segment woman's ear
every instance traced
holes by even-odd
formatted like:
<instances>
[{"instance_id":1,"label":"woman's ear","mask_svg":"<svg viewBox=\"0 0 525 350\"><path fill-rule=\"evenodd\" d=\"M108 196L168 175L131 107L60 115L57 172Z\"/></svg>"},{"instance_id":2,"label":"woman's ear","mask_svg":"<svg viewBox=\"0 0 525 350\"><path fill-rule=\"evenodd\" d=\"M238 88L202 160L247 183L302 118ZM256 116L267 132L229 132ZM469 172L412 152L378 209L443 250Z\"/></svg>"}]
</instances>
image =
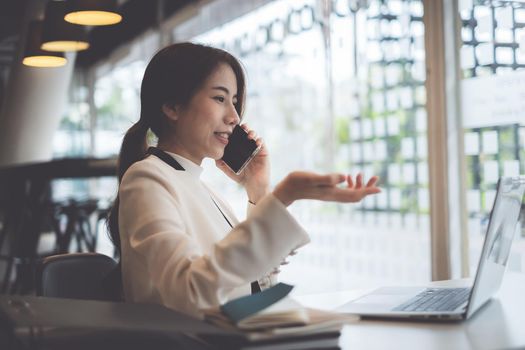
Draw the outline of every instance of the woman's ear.
<instances>
[{"instance_id":1,"label":"woman's ear","mask_svg":"<svg viewBox=\"0 0 525 350\"><path fill-rule=\"evenodd\" d=\"M177 113L178 108L172 105L167 104L163 104L162 106L162 110L163 112L169 119L174 121L178 119L178 111Z\"/></svg>"}]
</instances>

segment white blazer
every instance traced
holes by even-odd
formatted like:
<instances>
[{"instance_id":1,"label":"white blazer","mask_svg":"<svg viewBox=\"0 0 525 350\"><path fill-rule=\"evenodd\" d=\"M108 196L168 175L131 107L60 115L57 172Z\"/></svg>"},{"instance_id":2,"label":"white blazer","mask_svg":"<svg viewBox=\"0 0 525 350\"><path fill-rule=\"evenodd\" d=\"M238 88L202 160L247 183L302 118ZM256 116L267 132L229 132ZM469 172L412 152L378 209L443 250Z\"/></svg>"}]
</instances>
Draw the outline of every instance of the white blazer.
<instances>
[{"instance_id":1,"label":"white blazer","mask_svg":"<svg viewBox=\"0 0 525 350\"><path fill-rule=\"evenodd\" d=\"M176 310L198 317L202 317L201 309L220 305L230 299L251 293L250 282L264 277L284 260L291 251L309 242L309 236L289 213L284 205L270 193L248 210L248 219L239 223L228 204L209 189L200 179L203 168L180 156L170 153L186 170L180 172L153 155L133 164L126 172L119 187L119 229L120 233L123 285L125 298L130 301L159 303ZM212 197L235 228L232 229L214 203Z\"/></svg>"}]
</instances>

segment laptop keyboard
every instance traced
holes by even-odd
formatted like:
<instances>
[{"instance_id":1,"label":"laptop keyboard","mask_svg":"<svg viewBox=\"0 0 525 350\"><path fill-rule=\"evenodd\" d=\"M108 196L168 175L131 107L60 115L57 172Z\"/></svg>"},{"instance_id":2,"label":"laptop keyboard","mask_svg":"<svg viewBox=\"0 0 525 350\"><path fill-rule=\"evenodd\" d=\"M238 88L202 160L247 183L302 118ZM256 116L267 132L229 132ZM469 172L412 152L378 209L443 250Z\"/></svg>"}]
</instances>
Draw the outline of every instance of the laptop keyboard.
<instances>
[{"instance_id":1,"label":"laptop keyboard","mask_svg":"<svg viewBox=\"0 0 525 350\"><path fill-rule=\"evenodd\" d=\"M470 288L428 288L402 304L391 310L396 311L402 311L406 312L413 311L421 312L436 311L452 311L468 300L470 293Z\"/></svg>"}]
</instances>

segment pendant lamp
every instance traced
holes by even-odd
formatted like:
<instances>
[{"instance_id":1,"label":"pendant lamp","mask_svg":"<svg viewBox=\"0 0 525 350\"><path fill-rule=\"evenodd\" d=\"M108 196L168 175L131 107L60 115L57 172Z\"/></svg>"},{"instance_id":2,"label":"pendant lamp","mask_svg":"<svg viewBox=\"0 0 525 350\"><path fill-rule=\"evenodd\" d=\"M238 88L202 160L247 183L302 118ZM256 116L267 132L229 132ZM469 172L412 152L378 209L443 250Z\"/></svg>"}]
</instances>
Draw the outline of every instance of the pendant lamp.
<instances>
[{"instance_id":1,"label":"pendant lamp","mask_svg":"<svg viewBox=\"0 0 525 350\"><path fill-rule=\"evenodd\" d=\"M99 26L115 24L121 22L122 16L116 12L117 7L116 0L68 0L68 12L64 17L67 22L83 25Z\"/></svg>"},{"instance_id":2,"label":"pendant lamp","mask_svg":"<svg viewBox=\"0 0 525 350\"><path fill-rule=\"evenodd\" d=\"M49 51L63 52L72 51L79 51L86 50L89 46L86 33L83 26L76 25L65 21L64 18L67 12L67 5L65 1L49 1L46 7L45 18L43 23L42 42L41 49Z\"/></svg>"},{"instance_id":3,"label":"pendant lamp","mask_svg":"<svg viewBox=\"0 0 525 350\"><path fill-rule=\"evenodd\" d=\"M67 59L65 58L63 53L51 52L43 50L41 48L42 21L31 21L29 24L24 53L24 57L22 63L27 66L38 67L58 67L63 66L67 63Z\"/></svg>"}]
</instances>

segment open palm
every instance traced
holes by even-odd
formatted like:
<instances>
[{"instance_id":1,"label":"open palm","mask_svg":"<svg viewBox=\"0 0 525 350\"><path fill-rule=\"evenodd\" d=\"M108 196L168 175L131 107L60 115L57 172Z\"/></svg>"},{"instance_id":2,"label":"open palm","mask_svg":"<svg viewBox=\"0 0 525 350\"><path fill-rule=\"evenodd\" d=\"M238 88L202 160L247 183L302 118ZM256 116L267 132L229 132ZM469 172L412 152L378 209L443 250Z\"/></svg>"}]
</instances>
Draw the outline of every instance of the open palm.
<instances>
[{"instance_id":1,"label":"open palm","mask_svg":"<svg viewBox=\"0 0 525 350\"><path fill-rule=\"evenodd\" d=\"M376 176L371 177L365 185L362 174L357 174L355 182L351 175L337 174L328 174L322 175L310 172L298 172L291 172L274 190L274 195L286 205L290 205L293 201L301 199L312 199L345 203L361 201L364 197L381 192L381 189L377 185L379 178ZM346 182L346 186L339 185Z\"/></svg>"}]
</instances>

